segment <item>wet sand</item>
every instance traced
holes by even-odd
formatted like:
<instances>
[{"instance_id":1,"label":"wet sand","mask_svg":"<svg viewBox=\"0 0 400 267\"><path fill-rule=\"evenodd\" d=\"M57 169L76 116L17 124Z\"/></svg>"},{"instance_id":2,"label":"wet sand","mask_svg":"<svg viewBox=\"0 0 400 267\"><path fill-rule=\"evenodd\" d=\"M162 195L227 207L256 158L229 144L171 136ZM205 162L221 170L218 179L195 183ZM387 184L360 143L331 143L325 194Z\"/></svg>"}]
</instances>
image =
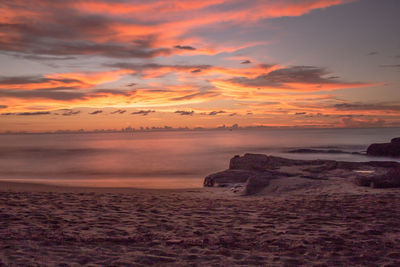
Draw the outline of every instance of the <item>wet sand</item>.
<instances>
[{"instance_id":1,"label":"wet sand","mask_svg":"<svg viewBox=\"0 0 400 267\"><path fill-rule=\"evenodd\" d=\"M35 265L46 266L149 266L249 266L400 266L400 189L381 190L357 187L347 184L341 192L337 181L312 187L303 187L298 190L292 190L291 186L299 189L300 181L284 185L273 185L276 190L267 190L260 196L245 197L236 195L226 188L210 188L167 190L154 190L62 187L8 182L0 182L0 265L21 266Z\"/></svg>"}]
</instances>

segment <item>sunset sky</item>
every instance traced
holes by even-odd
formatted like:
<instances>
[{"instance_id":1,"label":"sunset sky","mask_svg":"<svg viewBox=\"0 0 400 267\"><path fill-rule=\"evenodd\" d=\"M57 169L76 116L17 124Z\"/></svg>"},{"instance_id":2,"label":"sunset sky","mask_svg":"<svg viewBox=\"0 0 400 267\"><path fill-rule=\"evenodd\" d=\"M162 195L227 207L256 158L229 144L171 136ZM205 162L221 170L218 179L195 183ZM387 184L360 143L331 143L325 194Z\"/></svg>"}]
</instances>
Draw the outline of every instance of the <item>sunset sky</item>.
<instances>
[{"instance_id":1,"label":"sunset sky","mask_svg":"<svg viewBox=\"0 0 400 267\"><path fill-rule=\"evenodd\" d=\"M62 0L1 0L0 6L0 131L44 131L65 130L120 129L124 127L214 127L237 124L242 126L357 127L400 127L400 0L394 0L189 0L185 1L147 0Z\"/></svg>"}]
</instances>

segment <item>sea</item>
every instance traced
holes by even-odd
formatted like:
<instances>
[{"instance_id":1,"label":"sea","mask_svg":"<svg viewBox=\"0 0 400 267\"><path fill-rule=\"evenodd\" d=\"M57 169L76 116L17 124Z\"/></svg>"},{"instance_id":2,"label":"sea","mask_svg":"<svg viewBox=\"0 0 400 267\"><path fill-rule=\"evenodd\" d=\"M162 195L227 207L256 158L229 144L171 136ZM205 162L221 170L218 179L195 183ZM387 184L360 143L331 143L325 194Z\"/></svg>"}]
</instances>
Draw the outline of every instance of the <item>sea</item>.
<instances>
[{"instance_id":1,"label":"sea","mask_svg":"<svg viewBox=\"0 0 400 267\"><path fill-rule=\"evenodd\" d=\"M370 157L365 155L346 153L311 153L303 154L289 153L290 150L301 148L323 150L341 150L347 152L365 152L369 144L389 142L392 138L400 136L400 128L336 129L232 129L185 131L123 132L107 133L71 133L49 134L0 134L0 180L40 183L70 186L112 187L163 188L192 188L201 187L205 176L228 168L230 159L234 156L249 153L259 153L296 159L328 159L348 161L361 161L384 160L400 161L400 159L392 158Z\"/></svg>"}]
</instances>

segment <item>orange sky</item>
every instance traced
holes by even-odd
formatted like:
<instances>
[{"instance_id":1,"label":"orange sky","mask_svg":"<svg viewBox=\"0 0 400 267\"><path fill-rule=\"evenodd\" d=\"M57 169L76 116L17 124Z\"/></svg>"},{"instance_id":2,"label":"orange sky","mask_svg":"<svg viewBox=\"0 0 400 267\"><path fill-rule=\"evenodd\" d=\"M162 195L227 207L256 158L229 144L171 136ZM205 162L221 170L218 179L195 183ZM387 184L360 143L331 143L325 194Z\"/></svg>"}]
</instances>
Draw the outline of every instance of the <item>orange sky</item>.
<instances>
[{"instance_id":1,"label":"orange sky","mask_svg":"<svg viewBox=\"0 0 400 267\"><path fill-rule=\"evenodd\" d=\"M395 11L400 2L393 0L376 1L330 0L256 0L251 2L242 0L184 1L114 1L98 0L86 1L16 0L0 2L0 131L35 131L113 129L128 127L214 127L237 124L244 126L349 127L381 127L400 126L400 99L398 95L400 54L399 23Z\"/></svg>"}]
</instances>

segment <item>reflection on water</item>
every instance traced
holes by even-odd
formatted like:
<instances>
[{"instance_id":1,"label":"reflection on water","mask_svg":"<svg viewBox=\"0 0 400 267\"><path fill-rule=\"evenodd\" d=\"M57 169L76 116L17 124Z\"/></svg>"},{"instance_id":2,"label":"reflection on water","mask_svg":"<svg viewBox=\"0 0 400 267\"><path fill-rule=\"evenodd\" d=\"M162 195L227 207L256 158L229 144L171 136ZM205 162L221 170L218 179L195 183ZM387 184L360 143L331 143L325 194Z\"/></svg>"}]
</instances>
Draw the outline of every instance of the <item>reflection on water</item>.
<instances>
[{"instance_id":1,"label":"reflection on water","mask_svg":"<svg viewBox=\"0 0 400 267\"><path fill-rule=\"evenodd\" d=\"M328 129L288 130L266 129L260 130L156 132L82 134L46 134L24 135L0 135L0 179L18 179L81 186L123 186L160 188L201 186L203 177L207 174L227 168L231 157L236 154L253 153L262 153L298 159L310 159L321 158L352 161L385 160L350 154L290 154L284 152L296 148L338 149L350 152L364 151L371 142L386 142L400 134L399 129Z\"/></svg>"}]
</instances>

